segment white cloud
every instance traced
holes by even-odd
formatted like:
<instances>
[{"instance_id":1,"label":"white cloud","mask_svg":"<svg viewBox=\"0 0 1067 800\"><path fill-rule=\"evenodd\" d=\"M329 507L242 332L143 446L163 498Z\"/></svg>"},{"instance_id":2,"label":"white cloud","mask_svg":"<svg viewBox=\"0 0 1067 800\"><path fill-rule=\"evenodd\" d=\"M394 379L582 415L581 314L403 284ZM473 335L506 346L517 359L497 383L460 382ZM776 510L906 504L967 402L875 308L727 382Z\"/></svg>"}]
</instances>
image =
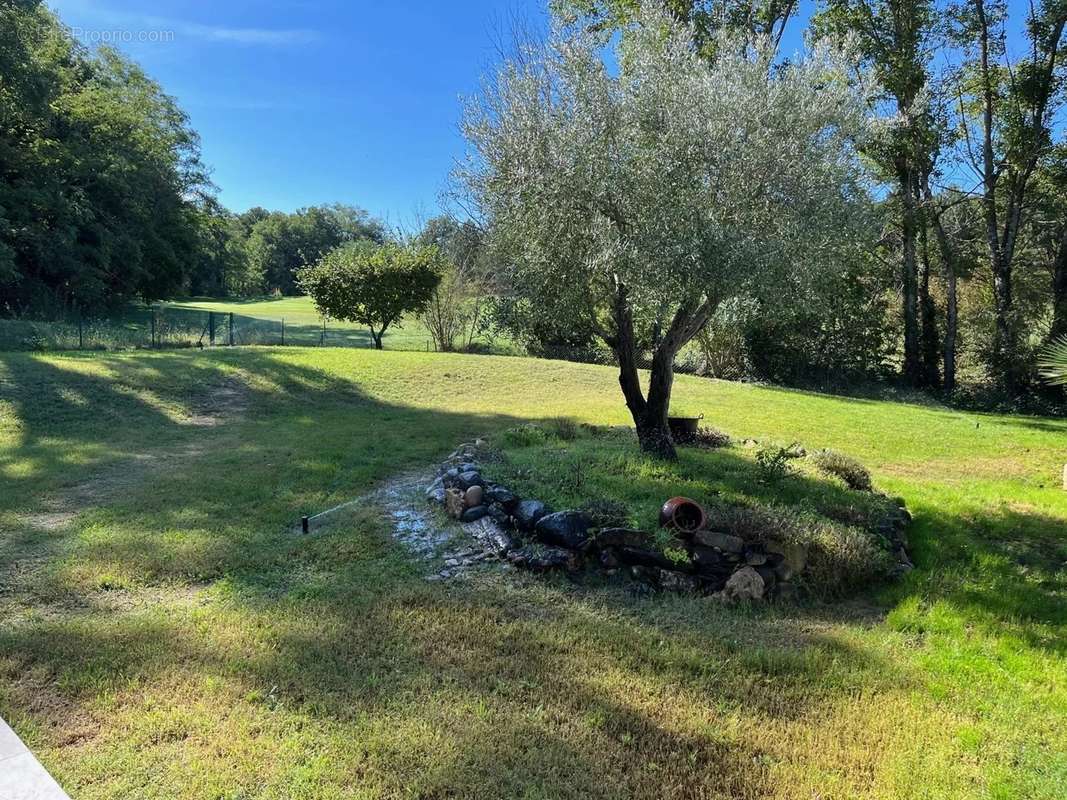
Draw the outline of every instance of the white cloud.
<instances>
[{"instance_id":1,"label":"white cloud","mask_svg":"<svg viewBox=\"0 0 1067 800\"><path fill-rule=\"evenodd\" d=\"M184 20L114 11L83 0L53 0L51 4L66 21L73 23L69 16L75 17L78 24L76 29L83 32L81 37L91 40L104 39L108 41L145 41L145 33L152 33L155 41L177 41L184 38L207 42L256 46L295 46L313 43L321 38L320 33L309 29L298 29L219 26Z\"/></svg>"},{"instance_id":2,"label":"white cloud","mask_svg":"<svg viewBox=\"0 0 1067 800\"><path fill-rule=\"evenodd\" d=\"M173 29L178 36L187 36L205 41L273 46L309 44L319 39L318 32L306 29L280 29L236 28L213 26L165 19L145 18L155 27Z\"/></svg>"}]
</instances>

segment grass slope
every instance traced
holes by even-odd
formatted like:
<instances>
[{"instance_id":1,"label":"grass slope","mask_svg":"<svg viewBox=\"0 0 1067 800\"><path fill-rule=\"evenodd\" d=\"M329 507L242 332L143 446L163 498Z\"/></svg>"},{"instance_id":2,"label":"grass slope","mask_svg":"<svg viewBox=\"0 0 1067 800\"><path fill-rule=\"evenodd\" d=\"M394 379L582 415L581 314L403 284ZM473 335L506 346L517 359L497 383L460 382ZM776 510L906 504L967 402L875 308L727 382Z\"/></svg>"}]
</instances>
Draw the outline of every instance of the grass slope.
<instances>
[{"instance_id":1,"label":"grass slope","mask_svg":"<svg viewBox=\"0 0 1067 800\"><path fill-rule=\"evenodd\" d=\"M677 397L735 436L777 439L842 450L866 462L881 489L904 496L917 519L912 532L918 568L903 585L844 605L726 609L706 599L665 597L641 602L617 590L512 576L433 586L390 540L373 508L319 538L301 539L290 532L297 516L357 496L391 473L430 462L464 438L560 415L599 425L627 420L612 370L535 360L333 349L239 349L225 351L68 356L0 354L0 711L75 797L201 798L502 797L1060 798L1067 795L1067 497L1059 487L1067 422L1014 418L680 378Z\"/></svg>"}]
</instances>

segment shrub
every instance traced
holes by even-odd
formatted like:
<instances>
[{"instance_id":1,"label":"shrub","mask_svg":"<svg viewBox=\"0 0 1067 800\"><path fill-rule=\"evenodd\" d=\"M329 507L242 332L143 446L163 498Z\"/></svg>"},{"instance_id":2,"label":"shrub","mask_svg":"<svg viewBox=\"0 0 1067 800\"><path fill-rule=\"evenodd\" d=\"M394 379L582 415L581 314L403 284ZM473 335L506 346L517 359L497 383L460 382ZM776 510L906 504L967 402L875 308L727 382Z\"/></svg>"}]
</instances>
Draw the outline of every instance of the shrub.
<instances>
[{"instance_id":1,"label":"shrub","mask_svg":"<svg viewBox=\"0 0 1067 800\"><path fill-rule=\"evenodd\" d=\"M842 453L827 449L815 453L810 457L813 463L819 471L826 475L839 478L851 489L858 491L872 491L872 483L869 471L857 460Z\"/></svg>"},{"instance_id":2,"label":"shrub","mask_svg":"<svg viewBox=\"0 0 1067 800\"><path fill-rule=\"evenodd\" d=\"M709 509L709 528L726 531L751 543L760 544L775 542L802 546L807 553L807 564L801 580L810 593L825 597L837 596L862 587L870 582L888 578L894 562L885 543L874 534L856 527L834 522L811 512L800 511L769 505L750 506L728 506Z\"/></svg>"},{"instance_id":3,"label":"shrub","mask_svg":"<svg viewBox=\"0 0 1067 800\"><path fill-rule=\"evenodd\" d=\"M629 510L625 503L612 499L598 498L589 500L582 504L579 510L590 519L590 527L599 529L629 527L631 522Z\"/></svg>"},{"instance_id":4,"label":"shrub","mask_svg":"<svg viewBox=\"0 0 1067 800\"><path fill-rule=\"evenodd\" d=\"M756 460L762 479L768 483L774 483L780 481L790 474L792 469L791 461L804 457L804 451L796 442L786 447L776 444L760 446L756 453Z\"/></svg>"},{"instance_id":5,"label":"shrub","mask_svg":"<svg viewBox=\"0 0 1067 800\"><path fill-rule=\"evenodd\" d=\"M504 443L516 447L528 447L545 443L549 437L548 432L539 425L531 424L524 424L504 431L501 437Z\"/></svg>"},{"instance_id":6,"label":"shrub","mask_svg":"<svg viewBox=\"0 0 1067 800\"><path fill-rule=\"evenodd\" d=\"M566 441L572 441L578 438L580 432L579 425L571 419L563 417L559 417L550 421L549 425L549 429L551 433L561 440Z\"/></svg>"},{"instance_id":7,"label":"shrub","mask_svg":"<svg viewBox=\"0 0 1067 800\"><path fill-rule=\"evenodd\" d=\"M706 449L715 449L727 447L731 444L731 438L729 434L713 427L701 427L695 436L689 444L698 447Z\"/></svg>"}]
</instances>

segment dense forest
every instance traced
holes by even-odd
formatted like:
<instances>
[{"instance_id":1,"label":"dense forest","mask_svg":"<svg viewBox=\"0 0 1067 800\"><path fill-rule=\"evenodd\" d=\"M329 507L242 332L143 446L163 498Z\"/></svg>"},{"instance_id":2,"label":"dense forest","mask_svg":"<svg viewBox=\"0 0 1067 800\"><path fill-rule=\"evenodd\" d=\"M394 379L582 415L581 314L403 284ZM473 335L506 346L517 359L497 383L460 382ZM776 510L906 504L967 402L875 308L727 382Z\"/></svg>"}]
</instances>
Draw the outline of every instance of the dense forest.
<instances>
[{"instance_id":1,"label":"dense forest","mask_svg":"<svg viewBox=\"0 0 1067 800\"><path fill-rule=\"evenodd\" d=\"M827 386L887 380L967 401L1015 404L1041 402L1040 352L1067 332L1067 147L1062 114L1067 85L1063 48L1067 0L1020 4L994 0L821 0L811 21L801 21L796 0L672 0L667 11L692 30L699 56L714 70L724 40L767 52L782 66L792 57L780 46L786 31L805 25L808 42L823 41L845 53L850 81L867 97L868 129L855 146L864 172L862 224L849 225L829 267L798 255L778 265L776 280L747 286L718 305L678 360L681 367L717 377ZM135 64L114 50L79 46L52 11L36 0L17 0L0 8L0 313L56 315L184 295L243 296L298 293L297 271L352 241L384 242L398 237L358 208L334 204L285 213L256 208L235 214L220 206L188 118L173 100ZM445 347L473 341L472 328L505 333L532 353L592 360L613 358L597 346L595 325L560 285L546 285L533 298L508 282L508 252L496 247L492 214L471 219L435 218L411 239L440 248L449 267L430 310ZM559 20L607 40L631 37L641 24L640 4L625 0L560 0L552 5ZM650 354L664 335L665 322L652 307L643 310L634 346Z\"/></svg>"},{"instance_id":2,"label":"dense forest","mask_svg":"<svg viewBox=\"0 0 1067 800\"><path fill-rule=\"evenodd\" d=\"M304 209L290 214L255 208L237 215L221 207L201 156L199 139L179 105L137 66L112 48L87 49L78 43L55 15L38 0L20 0L0 4L0 311L9 314L59 315L73 311L101 312L131 300L149 301L185 294L221 296L295 291L294 271L348 241L366 238L381 242L385 237L384 227L359 209L338 205Z\"/></svg>"}]
</instances>

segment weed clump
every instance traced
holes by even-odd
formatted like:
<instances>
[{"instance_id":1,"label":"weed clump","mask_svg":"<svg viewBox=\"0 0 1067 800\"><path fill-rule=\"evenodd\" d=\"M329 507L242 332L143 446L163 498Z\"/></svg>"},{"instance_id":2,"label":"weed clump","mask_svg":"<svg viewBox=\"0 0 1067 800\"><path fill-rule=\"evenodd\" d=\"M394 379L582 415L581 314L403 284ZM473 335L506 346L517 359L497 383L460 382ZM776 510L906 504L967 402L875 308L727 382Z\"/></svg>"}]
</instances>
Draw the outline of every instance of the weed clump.
<instances>
[{"instance_id":1,"label":"weed clump","mask_svg":"<svg viewBox=\"0 0 1067 800\"><path fill-rule=\"evenodd\" d=\"M747 543L765 545L776 543L802 548L805 555L806 566L800 579L808 591L816 596L831 597L840 596L890 576L895 563L884 542L866 530L834 521L808 511L761 504L748 506L726 506L709 509L709 527L731 533Z\"/></svg>"},{"instance_id":2,"label":"weed clump","mask_svg":"<svg viewBox=\"0 0 1067 800\"><path fill-rule=\"evenodd\" d=\"M582 504L579 510L590 520L590 527L600 529L629 527L631 523L631 517L629 509L625 503L614 499L606 498L597 498L588 500Z\"/></svg>"},{"instance_id":3,"label":"weed clump","mask_svg":"<svg viewBox=\"0 0 1067 800\"><path fill-rule=\"evenodd\" d=\"M716 428L708 426L701 426L690 441L683 443L695 447L706 449L719 449L731 446L732 440L729 434Z\"/></svg>"},{"instance_id":4,"label":"weed clump","mask_svg":"<svg viewBox=\"0 0 1067 800\"><path fill-rule=\"evenodd\" d=\"M804 456L806 451L796 442L788 446L783 446L779 444L769 444L760 446L756 453L756 461L762 480L766 483L778 483L792 472L792 462Z\"/></svg>"},{"instance_id":5,"label":"weed clump","mask_svg":"<svg viewBox=\"0 0 1067 800\"><path fill-rule=\"evenodd\" d=\"M858 491L871 492L873 487L870 473L859 461L845 454L829 449L825 449L812 454L810 458L815 467L825 475L839 478L851 489Z\"/></svg>"}]
</instances>

